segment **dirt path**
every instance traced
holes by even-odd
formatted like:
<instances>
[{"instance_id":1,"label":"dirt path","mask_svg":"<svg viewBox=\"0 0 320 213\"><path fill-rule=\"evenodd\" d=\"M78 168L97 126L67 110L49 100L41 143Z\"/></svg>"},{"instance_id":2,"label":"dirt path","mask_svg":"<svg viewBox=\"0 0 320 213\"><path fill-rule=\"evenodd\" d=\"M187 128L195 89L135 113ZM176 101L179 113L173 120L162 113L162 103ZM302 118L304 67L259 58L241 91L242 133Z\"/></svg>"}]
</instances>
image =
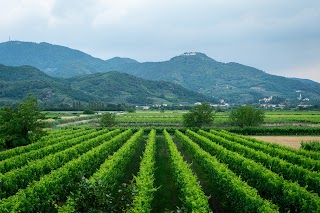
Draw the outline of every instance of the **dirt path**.
<instances>
[{"instance_id":1,"label":"dirt path","mask_svg":"<svg viewBox=\"0 0 320 213\"><path fill-rule=\"evenodd\" d=\"M268 142L272 142L283 145L292 147L299 150L301 141L306 141L304 142L315 140L320 141L320 136L249 136L251 137Z\"/></svg>"}]
</instances>

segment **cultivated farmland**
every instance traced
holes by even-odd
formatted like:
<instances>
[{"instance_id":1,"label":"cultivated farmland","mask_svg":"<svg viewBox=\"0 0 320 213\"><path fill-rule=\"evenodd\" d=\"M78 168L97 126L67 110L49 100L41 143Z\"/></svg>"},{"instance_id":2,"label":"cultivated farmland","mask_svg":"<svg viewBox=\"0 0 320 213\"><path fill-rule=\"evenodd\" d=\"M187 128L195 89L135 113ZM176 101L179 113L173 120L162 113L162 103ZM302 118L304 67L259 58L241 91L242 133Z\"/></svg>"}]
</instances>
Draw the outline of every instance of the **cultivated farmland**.
<instances>
[{"instance_id":1,"label":"cultivated farmland","mask_svg":"<svg viewBox=\"0 0 320 213\"><path fill-rule=\"evenodd\" d=\"M320 212L320 153L295 149L239 135L223 130L173 130L156 129L149 130L141 128L135 129L119 129L70 128L51 131L48 135L37 142L26 146L0 152L0 177L1 181L0 196L0 212L166 212Z\"/></svg>"}]
</instances>

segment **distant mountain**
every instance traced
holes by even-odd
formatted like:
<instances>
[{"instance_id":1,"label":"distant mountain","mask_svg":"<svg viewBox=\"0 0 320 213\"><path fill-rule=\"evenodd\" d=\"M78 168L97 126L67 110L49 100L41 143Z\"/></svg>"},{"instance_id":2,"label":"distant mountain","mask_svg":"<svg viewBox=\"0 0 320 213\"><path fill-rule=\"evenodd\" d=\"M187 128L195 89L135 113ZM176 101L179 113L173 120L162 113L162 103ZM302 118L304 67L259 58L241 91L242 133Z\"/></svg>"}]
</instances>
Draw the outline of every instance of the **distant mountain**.
<instances>
[{"instance_id":1,"label":"distant mountain","mask_svg":"<svg viewBox=\"0 0 320 213\"><path fill-rule=\"evenodd\" d=\"M277 97L282 100L287 100L294 102L301 100L300 95L304 99L314 102L320 102L320 84L309 80L295 79L272 75L258 69L233 62L229 63L222 63L215 60L202 53L196 52L188 52L172 58L170 60L161 62L148 62L140 63L132 59L116 57L105 61L91 56L80 51L61 46L44 43L39 44L28 42L11 41L9 42L0 43L0 63L11 66L24 65L30 65L36 67L51 76L65 78L112 71L118 71L127 73L147 80L166 81L176 83L188 89L216 99L222 99L231 103L256 103L261 99L272 96Z\"/></svg>"},{"instance_id":2,"label":"distant mountain","mask_svg":"<svg viewBox=\"0 0 320 213\"><path fill-rule=\"evenodd\" d=\"M291 79L297 80L304 84L317 87L318 85L319 87L319 83L308 79L294 78Z\"/></svg>"},{"instance_id":3,"label":"distant mountain","mask_svg":"<svg viewBox=\"0 0 320 213\"><path fill-rule=\"evenodd\" d=\"M161 81L155 81L147 80L130 75L129 74L112 71L112 72L87 75L70 78L69 81L72 88L90 95L99 97L103 101L117 103L147 104L160 103L182 103L182 104L199 102L214 102L214 98L209 98L199 93L188 90L177 84Z\"/></svg>"},{"instance_id":4,"label":"distant mountain","mask_svg":"<svg viewBox=\"0 0 320 213\"><path fill-rule=\"evenodd\" d=\"M0 63L6 65L15 66L30 65L35 67L43 71L51 76L58 77L68 77L77 76L85 74L89 74L106 71L108 71L111 69L107 65L104 60L93 57L87 54L80 51L57 45L53 45L48 43L38 43L14 41L10 41L8 42L0 43Z\"/></svg>"},{"instance_id":5,"label":"distant mountain","mask_svg":"<svg viewBox=\"0 0 320 213\"><path fill-rule=\"evenodd\" d=\"M0 43L0 63L9 66L19 66L28 65L33 66L53 77L61 77L66 78L83 75L111 71L115 71L119 66L123 66L127 64L138 63L138 62L132 59L128 58L115 57L105 61L101 59L93 57L90 55L83 52L59 45L55 45L43 42L41 43L14 41L9 41L7 42Z\"/></svg>"},{"instance_id":6,"label":"distant mountain","mask_svg":"<svg viewBox=\"0 0 320 213\"><path fill-rule=\"evenodd\" d=\"M42 104L47 106L52 105L59 105L70 104L74 100L80 100L86 102L90 102L98 101L98 98L73 89L67 84L61 80L50 77L41 71L33 67L29 66L25 66L15 67L0 65L0 105L8 105L8 103L19 101L28 94L32 94L37 97Z\"/></svg>"},{"instance_id":7,"label":"distant mountain","mask_svg":"<svg viewBox=\"0 0 320 213\"><path fill-rule=\"evenodd\" d=\"M303 98L307 98L313 101L320 101L320 84L315 82L311 84L301 80L287 78L268 74L255 68L232 62L230 63L222 63L210 58L202 53L194 52L190 52L172 58L168 61L160 62L153 62L137 63L129 65L125 64L117 67L118 71L126 72L145 79L171 81L191 90L199 92L208 96L234 103L257 103L259 99L271 96L275 96L295 102L301 93Z\"/></svg>"},{"instance_id":8,"label":"distant mountain","mask_svg":"<svg viewBox=\"0 0 320 213\"><path fill-rule=\"evenodd\" d=\"M128 74L116 72L100 73L65 79L51 77L31 66L25 66L15 67L0 65L0 105L4 105L8 102L13 102L21 100L25 96L30 93L36 96L41 103L45 106L72 105L72 101L79 101L87 103L92 102L118 103L143 104L181 103L192 104L199 101L204 102L213 102L214 100L203 95L186 89L176 84L162 81L157 81L145 80Z\"/></svg>"},{"instance_id":9,"label":"distant mountain","mask_svg":"<svg viewBox=\"0 0 320 213\"><path fill-rule=\"evenodd\" d=\"M136 61L136 60L128 58L117 57L113 57L115 58L112 58L108 60L106 60L106 62L108 65L109 66L118 67L118 66L126 64L138 63L140 63Z\"/></svg>"}]
</instances>

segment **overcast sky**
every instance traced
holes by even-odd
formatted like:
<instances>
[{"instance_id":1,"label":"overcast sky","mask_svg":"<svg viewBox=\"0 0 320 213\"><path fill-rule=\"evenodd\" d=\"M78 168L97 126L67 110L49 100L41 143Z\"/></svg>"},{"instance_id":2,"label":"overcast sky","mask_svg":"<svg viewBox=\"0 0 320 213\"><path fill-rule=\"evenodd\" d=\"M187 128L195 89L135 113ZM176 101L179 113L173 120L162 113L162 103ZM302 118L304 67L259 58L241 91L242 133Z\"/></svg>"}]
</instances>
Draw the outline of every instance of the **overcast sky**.
<instances>
[{"instance_id":1,"label":"overcast sky","mask_svg":"<svg viewBox=\"0 0 320 213\"><path fill-rule=\"evenodd\" d=\"M320 82L320 0L168 0L9 0L0 0L0 43L9 40L9 36L14 40L39 42L43 41L61 45L80 50L103 59L107 59L117 56L133 58L141 62L148 61L164 61L184 52L195 51L203 52L210 57L222 62L236 62L255 67L272 74L293 77L307 78Z\"/></svg>"}]
</instances>

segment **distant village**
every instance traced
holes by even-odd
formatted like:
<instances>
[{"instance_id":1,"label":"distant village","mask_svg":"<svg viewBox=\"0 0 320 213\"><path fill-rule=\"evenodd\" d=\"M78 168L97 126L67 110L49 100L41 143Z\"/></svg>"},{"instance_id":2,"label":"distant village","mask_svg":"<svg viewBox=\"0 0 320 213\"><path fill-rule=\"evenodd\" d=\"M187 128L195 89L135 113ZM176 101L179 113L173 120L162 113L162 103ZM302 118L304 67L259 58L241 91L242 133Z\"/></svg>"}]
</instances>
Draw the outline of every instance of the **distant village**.
<instances>
[{"instance_id":1,"label":"distant village","mask_svg":"<svg viewBox=\"0 0 320 213\"><path fill-rule=\"evenodd\" d=\"M310 99L306 97L303 97L302 92L303 91L297 90L298 95L296 99L297 100L296 104L290 104L290 106L288 106L288 99L286 99L280 98L276 96L272 96L266 97L262 99L259 99L258 103L252 105L257 105L257 106L265 109L274 110L284 110L289 108L292 109L300 109L319 108L319 107L309 103ZM226 110L235 106L235 104L233 104L227 103L224 99L220 99L219 103L213 104L211 102L210 106L213 108L222 110ZM135 107L144 110L158 109L165 108L169 107L168 104L155 104L151 105L141 106L137 106ZM193 105L195 106L203 104L200 102L195 102ZM178 106L182 107L187 106L182 104L178 104ZM189 105L189 107L193 107L191 106Z\"/></svg>"}]
</instances>

